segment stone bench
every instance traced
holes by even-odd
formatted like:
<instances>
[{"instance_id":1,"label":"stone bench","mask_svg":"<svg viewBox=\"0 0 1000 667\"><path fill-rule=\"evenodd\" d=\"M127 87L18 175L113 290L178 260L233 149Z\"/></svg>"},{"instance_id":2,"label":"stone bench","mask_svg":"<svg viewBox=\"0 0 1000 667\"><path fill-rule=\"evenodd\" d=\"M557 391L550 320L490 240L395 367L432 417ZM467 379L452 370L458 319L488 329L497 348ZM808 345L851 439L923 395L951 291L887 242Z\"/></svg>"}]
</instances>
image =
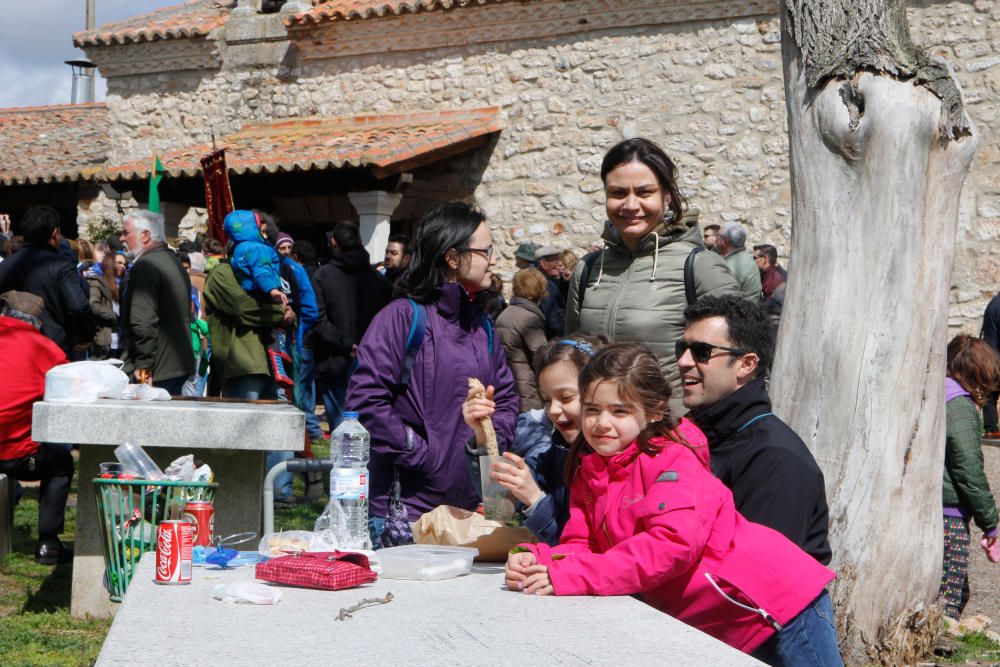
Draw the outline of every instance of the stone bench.
<instances>
[{"instance_id":1,"label":"stone bench","mask_svg":"<svg viewBox=\"0 0 1000 667\"><path fill-rule=\"evenodd\" d=\"M108 617L116 610L102 584L104 564L93 481L98 475L100 462L115 461L114 448L127 439L143 447L162 469L177 457L192 453L212 467L219 485L215 501L215 532L221 536L246 531L260 534L261 502L266 450L300 451L304 443L304 413L289 405L202 401L135 401L102 399L92 403L35 403L33 409L33 440L79 444L77 519L71 605L72 616Z\"/></svg>"},{"instance_id":2,"label":"stone bench","mask_svg":"<svg viewBox=\"0 0 1000 667\"><path fill-rule=\"evenodd\" d=\"M380 665L538 665L575 664L739 666L762 663L630 597L539 597L506 591L500 565L476 565L471 575L440 581L379 580L370 585L336 592L282 587L283 599L275 606L229 605L212 598L215 585L254 576L252 566L225 571L195 567L191 585L163 586L154 583L154 556L145 554L100 653L97 666L220 664L224 665L337 664ZM395 597L387 604L364 608L342 621L335 619L342 608L350 608L364 598L383 597L389 591Z\"/></svg>"}]
</instances>

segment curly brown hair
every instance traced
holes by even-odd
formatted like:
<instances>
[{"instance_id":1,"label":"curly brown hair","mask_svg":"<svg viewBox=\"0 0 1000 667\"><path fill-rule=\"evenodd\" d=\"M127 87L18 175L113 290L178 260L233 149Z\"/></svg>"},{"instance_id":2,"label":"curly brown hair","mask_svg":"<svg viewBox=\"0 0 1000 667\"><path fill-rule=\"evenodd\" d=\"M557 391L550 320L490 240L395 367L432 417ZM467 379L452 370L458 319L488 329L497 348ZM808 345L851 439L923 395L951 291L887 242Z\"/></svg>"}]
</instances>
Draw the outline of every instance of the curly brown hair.
<instances>
[{"instance_id":1,"label":"curly brown hair","mask_svg":"<svg viewBox=\"0 0 1000 667\"><path fill-rule=\"evenodd\" d=\"M1000 388L1000 357L992 347L984 340L960 333L949 342L947 349L947 375L968 391L977 405L982 407L988 394Z\"/></svg>"}]
</instances>

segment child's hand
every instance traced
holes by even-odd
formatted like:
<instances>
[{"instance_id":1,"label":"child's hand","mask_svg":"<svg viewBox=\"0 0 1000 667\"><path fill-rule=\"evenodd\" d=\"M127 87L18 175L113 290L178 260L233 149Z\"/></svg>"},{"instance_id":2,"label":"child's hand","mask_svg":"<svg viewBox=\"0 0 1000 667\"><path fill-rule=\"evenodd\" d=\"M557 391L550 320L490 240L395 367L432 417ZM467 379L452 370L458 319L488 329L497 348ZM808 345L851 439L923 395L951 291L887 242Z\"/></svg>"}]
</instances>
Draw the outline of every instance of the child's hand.
<instances>
[{"instance_id":1,"label":"child's hand","mask_svg":"<svg viewBox=\"0 0 1000 667\"><path fill-rule=\"evenodd\" d=\"M527 575L521 583L521 589L524 593L538 595L552 595L554 591L548 572L548 567L543 565L536 564L528 567L525 571Z\"/></svg>"},{"instance_id":2,"label":"child's hand","mask_svg":"<svg viewBox=\"0 0 1000 667\"><path fill-rule=\"evenodd\" d=\"M486 439L481 420L487 417L492 417L495 411L495 404L492 399L494 394L494 387L491 385L486 388L486 398L477 397L474 389L470 388L465 401L462 406L463 417L465 421L475 432L477 445L481 446L485 443Z\"/></svg>"},{"instance_id":3,"label":"child's hand","mask_svg":"<svg viewBox=\"0 0 1000 667\"><path fill-rule=\"evenodd\" d=\"M493 464L490 476L504 487L510 490L517 499L529 507L539 500L543 495L530 470L522 458L510 452L505 452L503 456L505 460L497 460Z\"/></svg>"},{"instance_id":4,"label":"child's hand","mask_svg":"<svg viewBox=\"0 0 1000 667\"><path fill-rule=\"evenodd\" d=\"M521 584L526 577L526 569L535 564L536 560L535 555L525 550L524 552L512 553L508 555L508 559L505 568L505 584L511 591L517 591L521 589Z\"/></svg>"},{"instance_id":5,"label":"child's hand","mask_svg":"<svg viewBox=\"0 0 1000 667\"><path fill-rule=\"evenodd\" d=\"M273 302L284 306L288 306L288 301L287 297L281 290L277 289L272 289L269 294Z\"/></svg>"}]
</instances>

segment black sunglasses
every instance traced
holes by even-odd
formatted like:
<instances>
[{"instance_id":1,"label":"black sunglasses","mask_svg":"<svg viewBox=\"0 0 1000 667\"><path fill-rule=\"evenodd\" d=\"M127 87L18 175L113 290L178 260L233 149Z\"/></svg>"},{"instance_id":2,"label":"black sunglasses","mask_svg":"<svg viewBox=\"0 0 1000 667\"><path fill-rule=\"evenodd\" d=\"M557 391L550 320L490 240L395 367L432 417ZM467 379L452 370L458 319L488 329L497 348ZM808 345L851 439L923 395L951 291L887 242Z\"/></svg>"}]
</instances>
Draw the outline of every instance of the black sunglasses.
<instances>
[{"instance_id":1,"label":"black sunglasses","mask_svg":"<svg viewBox=\"0 0 1000 667\"><path fill-rule=\"evenodd\" d=\"M710 344L705 342L695 341L690 342L682 339L675 341L675 354L678 361L686 350L690 350L692 357L696 362L703 363L709 362L713 355L713 350L718 349L723 350L733 356L739 356L749 354L749 351L742 349Z\"/></svg>"}]
</instances>

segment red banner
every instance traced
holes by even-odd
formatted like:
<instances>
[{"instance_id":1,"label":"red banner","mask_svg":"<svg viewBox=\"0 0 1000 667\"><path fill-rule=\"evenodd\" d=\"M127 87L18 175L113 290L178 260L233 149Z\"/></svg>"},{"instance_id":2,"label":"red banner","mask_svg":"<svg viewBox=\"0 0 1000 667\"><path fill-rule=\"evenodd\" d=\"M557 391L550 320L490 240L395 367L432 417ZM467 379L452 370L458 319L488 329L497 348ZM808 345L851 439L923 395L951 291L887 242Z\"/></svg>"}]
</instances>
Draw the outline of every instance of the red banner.
<instances>
[{"instance_id":1,"label":"red banner","mask_svg":"<svg viewBox=\"0 0 1000 667\"><path fill-rule=\"evenodd\" d=\"M220 149L208 155L201 159L204 177L206 207L208 215L210 236L224 244L227 241L223 225L225 216L235 208L231 191L225 159L224 149Z\"/></svg>"}]
</instances>

